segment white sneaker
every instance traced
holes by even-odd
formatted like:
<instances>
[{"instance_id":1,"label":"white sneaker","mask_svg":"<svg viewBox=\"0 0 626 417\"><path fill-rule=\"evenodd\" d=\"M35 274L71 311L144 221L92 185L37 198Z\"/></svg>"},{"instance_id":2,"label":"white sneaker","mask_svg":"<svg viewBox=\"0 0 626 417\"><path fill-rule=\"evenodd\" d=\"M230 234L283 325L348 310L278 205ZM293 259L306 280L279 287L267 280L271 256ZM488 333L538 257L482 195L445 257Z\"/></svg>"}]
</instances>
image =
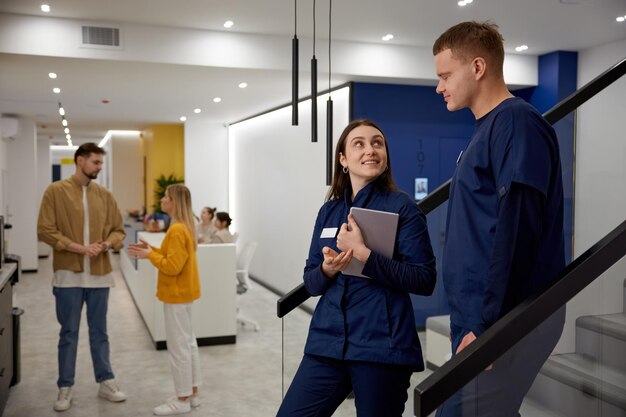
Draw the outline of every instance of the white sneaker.
<instances>
[{"instance_id":1,"label":"white sneaker","mask_svg":"<svg viewBox=\"0 0 626 417\"><path fill-rule=\"evenodd\" d=\"M200 406L201 404L201 402L199 394L196 394L189 397L190 399L190 404L191 408L196 408Z\"/></svg>"},{"instance_id":2,"label":"white sneaker","mask_svg":"<svg viewBox=\"0 0 626 417\"><path fill-rule=\"evenodd\" d=\"M106 399L112 402L121 402L127 399L126 395L120 390L115 380L114 379L110 379L101 382L98 394L98 396Z\"/></svg>"},{"instance_id":3,"label":"white sneaker","mask_svg":"<svg viewBox=\"0 0 626 417\"><path fill-rule=\"evenodd\" d=\"M54 411L64 411L68 410L71 406L72 395L71 391L72 387L60 387L57 399L55 402L54 407Z\"/></svg>"},{"instance_id":4,"label":"white sneaker","mask_svg":"<svg viewBox=\"0 0 626 417\"><path fill-rule=\"evenodd\" d=\"M190 401L181 401L176 398L172 398L160 405L154 408L153 412L155 416L156 415L161 416L176 415L188 413L191 411L191 405Z\"/></svg>"}]
</instances>

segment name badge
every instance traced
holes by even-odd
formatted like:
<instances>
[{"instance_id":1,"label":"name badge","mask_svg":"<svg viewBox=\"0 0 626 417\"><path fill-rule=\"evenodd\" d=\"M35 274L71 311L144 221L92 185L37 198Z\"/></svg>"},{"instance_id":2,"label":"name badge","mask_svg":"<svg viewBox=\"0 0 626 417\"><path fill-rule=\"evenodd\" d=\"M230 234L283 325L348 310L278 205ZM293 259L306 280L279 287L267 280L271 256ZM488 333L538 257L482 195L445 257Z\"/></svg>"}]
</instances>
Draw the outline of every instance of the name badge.
<instances>
[{"instance_id":1,"label":"name badge","mask_svg":"<svg viewBox=\"0 0 626 417\"><path fill-rule=\"evenodd\" d=\"M336 236L338 229L337 227L331 228L333 227L329 228L324 228L321 233L320 238L333 238Z\"/></svg>"}]
</instances>

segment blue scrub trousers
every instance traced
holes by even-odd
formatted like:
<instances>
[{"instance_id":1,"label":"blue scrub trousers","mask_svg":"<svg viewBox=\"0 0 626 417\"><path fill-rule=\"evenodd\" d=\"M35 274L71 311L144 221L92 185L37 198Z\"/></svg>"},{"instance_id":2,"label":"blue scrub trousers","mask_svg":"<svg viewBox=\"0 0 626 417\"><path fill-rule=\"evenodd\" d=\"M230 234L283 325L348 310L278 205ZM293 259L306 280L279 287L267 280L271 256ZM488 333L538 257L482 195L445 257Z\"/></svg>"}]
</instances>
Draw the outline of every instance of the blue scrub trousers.
<instances>
[{"instance_id":1,"label":"blue scrub trousers","mask_svg":"<svg viewBox=\"0 0 626 417\"><path fill-rule=\"evenodd\" d=\"M56 311L57 319L61 326L58 347L58 357L59 377L57 383L58 387L70 387L74 385L78 340L82 308L84 303L87 307L87 317L89 329L89 336L91 355L96 382L100 382L114 378L109 359L109 345L106 320L109 292L109 288L81 288L77 287L67 288L54 287L53 291L56 301Z\"/></svg>"},{"instance_id":2,"label":"blue scrub trousers","mask_svg":"<svg viewBox=\"0 0 626 417\"><path fill-rule=\"evenodd\" d=\"M277 417L330 417L352 390L354 392L357 417L401 417L408 397L407 391L409 387L412 371L410 367L369 362L341 360L320 356L305 354L277 414Z\"/></svg>"},{"instance_id":3,"label":"blue scrub trousers","mask_svg":"<svg viewBox=\"0 0 626 417\"><path fill-rule=\"evenodd\" d=\"M441 405L436 413L436 417L520 417L519 410L525 397L541 368L552 352L561 336L565 319L565 306L556 312L495 361L491 369L484 371ZM464 335L470 331L451 325L453 349L457 348Z\"/></svg>"}]
</instances>

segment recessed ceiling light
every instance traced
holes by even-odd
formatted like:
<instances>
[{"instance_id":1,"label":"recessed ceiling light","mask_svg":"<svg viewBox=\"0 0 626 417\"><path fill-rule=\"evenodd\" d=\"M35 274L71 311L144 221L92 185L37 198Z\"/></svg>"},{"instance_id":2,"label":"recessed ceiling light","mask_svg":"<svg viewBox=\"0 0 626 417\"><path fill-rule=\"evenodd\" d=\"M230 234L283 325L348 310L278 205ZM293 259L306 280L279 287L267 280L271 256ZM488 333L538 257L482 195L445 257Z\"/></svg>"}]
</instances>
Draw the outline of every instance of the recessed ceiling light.
<instances>
[{"instance_id":1,"label":"recessed ceiling light","mask_svg":"<svg viewBox=\"0 0 626 417\"><path fill-rule=\"evenodd\" d=\"M59 107L59 113L62 117L63 116L65 115L65 111L63 107Z\"/></svg>"},{"instance_id":2,"label":"recessed ceiling light","mask_svg":"<svg viewBox=\"0 0 626 417\"><path fill-rule=\"evenodd\" d=\"M196 108L195 110L194 108L194 113L198 114L202 111L201 110L200 108Z\"/></svg>"},{"instance_id":3,"label":"recessed ceiling light","mask_svg":"<svg viewBox=\"0 0 626 417\"><path fill-rule=\"evenodd\" d=\"M219 97L215 97L214 99L213 97L213 102L218 103L222 101L223 100Z\"/></svg>"},{"instance_id":4,"label":"recessed ceiling light","mask_svg":"<svg viewBox=\"0 0 626 417\"><path fill-rule=\"evenodd\" d=\"M616 18L616 21L619 22L624 22L626 20L626 16L620 16Z\"/></svg>"},{"instance_id":5,"label":"recessed ceiling light","mask_svg":"<svg viewBox=\"0 0 626 417\"><path fill-rule=\"evenodd\" d=\"M526 45L521 45L519 46L518 46L514 49L518 52L521 52L527 50L528 48L528 46Z\"/></svg>"},{"instance_id":6,"label":"recessed ceiling light","mask_svg":"<svg viewBox=\"0 0 626 417\"><path fill-rule=\"evenodd\" d=\"M242 82L238 84L238 87L242 89L246 88L249 85L245 82Z\"/></svg>"},{"instance_id":7,"label":"recessed ceiling light","mask_svg":"<svg viewBox=\"0 0 626 417\"><path fill-rule=\"evenodd\" d=\"M53 93L58 94L61 92L61 89L57 87L54 87L53 89Z\"/></svg>"},{"instance_id":8,"label":"recessed ceiling light","mask_svg":"<svg viewBox=\"0 0 626 417\"><path fill-rule=\"evenodd\" d=\"M187 120L188 119L184 116L182 116L178 119L183 122Z\"/></svg>"},{"instance_id":9,"label":"recessed ceiling light","mask_svg":"<svg viewBox=\"0 0 626 417\"><path fill-rule=\"evenodd\" d=\"M67 140L71 140L71 135L70 134L66 134L66 138Z\"/></svg>"},{"instance_id":10,"label":"recessed ceiling light","mask_svg":"<svg viewBox=\"0 0 626 417\"><path fill-rule=\"evenodd\" d=\"M50 6L47 4L42 4L41 7L41 11L46 13L50 12Z\"/></svg>"},{"instance_id":11,"label":"recessed ceiling light","mask_svg":"<svg viewBox=\"0 0 626 417\"><path fill-rule=\"evenodd\" d=\"M66 127L64 130L64 133L69 134L70 132L69 128Z\"/></svg>"},{"instance_id":12,"label":"recessed ceiling light","mask_svg":"<svg viewBox=\"0 0 626 417\"><path fill-rule=\"evenodd\" d=\"M54 79L58 78L57 77L57 74L53 72L51 72L48 74L49 78Z\"/></svg>"},{"instance_id":13,"label":"recessed ceiling light","mask_svg":"<svg viewBox=\"0 0 626 417\"><path fill-rule=\"evenodd\" d=\"M228 20L222 25L226 28L231 28L234 24L234 22L230 20Z\"/></svg>"},{"instance_id":14,"label":"recessed ceiling light","mask_svg":"<svg viewBox=\"0 0 626 417\"><path fill-rule=\"evenodd\" d=\"M63 126L67 126L68 124L67 120L64 118L62 118L62 124Z\"/></svg>"},{"instance_id":15,"label":"recessed ceiling light","mask_svg":"<svg viewBox=\"0 0 626 417\"><path fill-rule=\"evenodd\" d=\"M461 0L460 2L459 0L457 4L462 7L463 7L467 5L472 3L474 1L472 0Z\"/></svg>"},{"instance_id":16,"label":"recessed ceiling light","mask_svg":"<svg viewBox=\"0 0 626 417\"><path fill-rule=\"evenodd\" d=\"M392 34L388 34L382 37L383 42L384 41L388 41L394 38L394 35Z\"/></svg>"}]
</instances>

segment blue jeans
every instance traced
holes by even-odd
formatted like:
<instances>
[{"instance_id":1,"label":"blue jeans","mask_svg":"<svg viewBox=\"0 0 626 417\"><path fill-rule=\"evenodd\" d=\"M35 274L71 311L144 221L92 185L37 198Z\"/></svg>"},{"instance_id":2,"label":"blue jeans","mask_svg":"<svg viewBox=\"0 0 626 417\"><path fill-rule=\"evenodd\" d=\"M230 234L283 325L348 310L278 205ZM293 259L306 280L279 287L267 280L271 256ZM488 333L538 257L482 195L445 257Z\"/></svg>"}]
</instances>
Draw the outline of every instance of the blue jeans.
<instances>
[{"instance_id":1,"label":"blue jeans","mask_svg":"<svg viewBox=\"0 0 626 417\"><path fill-rule=\"evenodd\" d=\"M305 354L277 414L277 417L330 417L352 390L354 392L357 417L402 417L412 372L411 367L359 361L348 361L313 355Z\"/></svg>"},{"instance_id":2,"label":"blue jeans","mask_svg":"<svg viewBox=\"0 0 626 417\"><path fill-rule=\"evenodd\" d=\"M57 387L70 387L74 385L78 340L82 308L84 303L87 307L87 317L89 329L89 337L91 354L96 382L100 382L114 378L109 359L109 344L107 332L106 318L108 304L109 288L81 288L77 287L67 288L54 287L53 291L56 301L56 311L57 319L61 326L59 337L58 354L59 378L57 382Z\"/></svg>"}]
</instances>

